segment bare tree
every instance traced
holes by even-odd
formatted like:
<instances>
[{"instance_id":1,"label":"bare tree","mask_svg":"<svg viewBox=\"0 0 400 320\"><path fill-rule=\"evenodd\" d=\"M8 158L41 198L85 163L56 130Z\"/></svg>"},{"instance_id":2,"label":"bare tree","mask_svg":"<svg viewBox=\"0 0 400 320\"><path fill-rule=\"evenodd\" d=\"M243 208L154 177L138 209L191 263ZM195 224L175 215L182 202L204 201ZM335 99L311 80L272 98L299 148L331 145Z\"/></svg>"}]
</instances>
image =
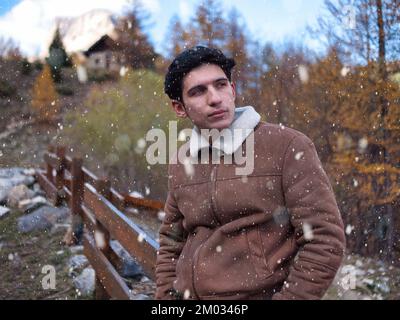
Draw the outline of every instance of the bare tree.
<instances>
[{"instance_id":1,"label":"bare tree","mask_svg":"<svg viewBox=\"0 0 400 320\"><path fill-rule=\"evenodd\" d=\"M0 37L0 58L11 59L18 59L22 57L22 55L17 44L11 38L7 39L3 38L5 37Z\"/></svg>"}]
</instances>

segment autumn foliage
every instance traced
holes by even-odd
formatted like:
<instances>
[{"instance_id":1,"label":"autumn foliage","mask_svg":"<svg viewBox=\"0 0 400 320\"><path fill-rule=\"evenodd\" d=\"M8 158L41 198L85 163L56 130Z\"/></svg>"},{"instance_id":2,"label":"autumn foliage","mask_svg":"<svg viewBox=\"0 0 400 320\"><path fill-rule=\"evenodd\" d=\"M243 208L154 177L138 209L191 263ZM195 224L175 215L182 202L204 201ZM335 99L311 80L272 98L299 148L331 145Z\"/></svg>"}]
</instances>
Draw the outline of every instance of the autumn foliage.
<instances>
[{"instance_id":1,"label":"autumn foliage","mask_svg":"<svg viewBox=\"0 0 400 320\"><path fill-rule=\"evenodd\" d=\"M39 122L54 122L57 117L59 113L59 109L58 96L52 78L50 67L46 63L41 73L37 77L34 84L33 88L31 105Z\"/></svg>"}]
</instances>

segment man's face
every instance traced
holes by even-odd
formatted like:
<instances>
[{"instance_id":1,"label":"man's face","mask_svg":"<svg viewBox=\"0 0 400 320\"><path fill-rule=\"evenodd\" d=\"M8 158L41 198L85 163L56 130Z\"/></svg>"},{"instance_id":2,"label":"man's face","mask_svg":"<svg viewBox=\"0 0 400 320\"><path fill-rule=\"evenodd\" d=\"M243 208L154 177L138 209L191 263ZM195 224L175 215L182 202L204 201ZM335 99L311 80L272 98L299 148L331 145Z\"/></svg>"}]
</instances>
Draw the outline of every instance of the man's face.
<instances>
[{"instance_id":1,"label":"man's face","mask_svg":"<svg viewBox=\"0 0 400 320\"><path fill-rule=\"evenodd\" d=\"M212 64L204 64L194 69L184 77L183 82L182 94L183 104L173 100L173 106L178 116L183 117L189 117L194 124L200 129L217 129L221 130L230 126L234 119L235 99L235 87L228 79L223 71L219 66Z\"/></svg>"}]
</instances>

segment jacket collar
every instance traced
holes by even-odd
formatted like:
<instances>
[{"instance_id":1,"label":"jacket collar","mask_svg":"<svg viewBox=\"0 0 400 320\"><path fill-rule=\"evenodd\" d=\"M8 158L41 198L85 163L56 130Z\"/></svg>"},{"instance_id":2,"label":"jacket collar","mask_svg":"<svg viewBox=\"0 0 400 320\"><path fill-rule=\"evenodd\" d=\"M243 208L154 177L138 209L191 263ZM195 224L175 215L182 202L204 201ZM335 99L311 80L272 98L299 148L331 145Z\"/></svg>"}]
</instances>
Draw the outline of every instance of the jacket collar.
<instances>
[{"instance_id":1,"label":"jacket collar","mask_svg":"<svg viewBox=\"0 0 400 320\"><path fill-rule=\"evenodd\" d=\"M211 147L215 148L225 154L232 154L241 146L248 136L252 133L254 129L260 121L261 117L254 109L251 105L244 107L239 107L235 109L234 119L230 127L223 130L228 130L230 134L224 135L224 139L214 139L214 142ZM197 157L198 153L201 149L210 147L208 140L201 134L198 127L194 125L190 140L190 153L191 157ZM226 137L231 137L227 139Z\"/></svg>"}]
</instances>

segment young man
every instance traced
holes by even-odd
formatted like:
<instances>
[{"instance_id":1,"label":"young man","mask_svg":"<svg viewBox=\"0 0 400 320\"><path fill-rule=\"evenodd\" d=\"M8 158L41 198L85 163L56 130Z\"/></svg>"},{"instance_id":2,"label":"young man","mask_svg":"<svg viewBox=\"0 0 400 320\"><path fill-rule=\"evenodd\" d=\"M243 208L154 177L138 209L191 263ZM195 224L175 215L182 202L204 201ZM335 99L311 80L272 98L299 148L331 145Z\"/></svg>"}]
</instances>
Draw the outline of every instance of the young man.
<instances>
[{"instance_id":1,"label":"young man","mask_svg":"<svg viewBox=\"0 0 400 320\"><path fill-rule=\"evenodd\" d=\"M236 63L217 49L198 46L182 52L170 65L165 81L165 92L171 98L173 107L178 117L188 117L194 125L190 141L182 147L190 149L190 157L197 160L190 175L182 162L169 165L169 192L165 207L165 217L160 230L160 248L156 266L157 284L156 299L320 299L331 283L341 262L345 246L343 225L332 188L311 140L298 131L262 121L259 114L251 107L235 108L235 87L231 80L231 70ZM236 169L241 166L235 158L231 161L224 161L239 151L254 160L254 167L248 175L238 175ZM206 128L231 132L222 143L211 135L204 134ZM219 162L198 160L204 158L210 160L209 151L218 150ZM242 129L243 134L235 134Z\"/></svg>"}]
</instances>

